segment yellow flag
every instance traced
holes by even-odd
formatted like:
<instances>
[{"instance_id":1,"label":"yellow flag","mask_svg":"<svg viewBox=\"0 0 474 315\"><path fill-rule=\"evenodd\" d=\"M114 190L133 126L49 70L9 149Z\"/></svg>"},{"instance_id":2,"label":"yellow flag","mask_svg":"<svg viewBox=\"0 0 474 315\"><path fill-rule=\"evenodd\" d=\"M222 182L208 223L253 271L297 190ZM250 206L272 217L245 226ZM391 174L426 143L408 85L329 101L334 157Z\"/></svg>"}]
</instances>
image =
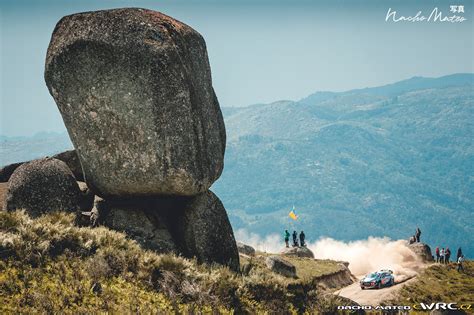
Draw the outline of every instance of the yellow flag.
<instances>
[{"instance_id":1,"label":"yellow flag","mask_svg":"<svg viewBox=\"0 0 474 315\"><path fill-rule=\"evenodd\" d=\"M294 211L293 209L291 212L290 210L289 217L292 218L293 220L297 220L297 216Z\"/></svg>"}]
</instances>

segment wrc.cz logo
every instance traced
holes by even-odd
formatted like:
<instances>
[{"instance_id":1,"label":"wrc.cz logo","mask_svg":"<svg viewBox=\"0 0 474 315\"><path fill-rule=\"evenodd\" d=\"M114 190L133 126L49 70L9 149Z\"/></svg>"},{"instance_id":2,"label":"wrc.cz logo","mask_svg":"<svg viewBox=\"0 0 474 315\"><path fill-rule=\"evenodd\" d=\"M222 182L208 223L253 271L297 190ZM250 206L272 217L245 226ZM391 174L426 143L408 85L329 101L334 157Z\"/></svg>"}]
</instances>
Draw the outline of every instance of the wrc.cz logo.
<instances>
[{"instance_id":1,"label":"wrc.cz logo","mask_svg":"<svg viewBox=\"0 0 474 315\"><path fill-rule=\"evenodd\" d=\"M458 307L457 303L449 303L439 302L437 303L431 303L429 304L421 303L413 305L413 309L416 310L464 310L468 310L472 309L472 304L462 304Z\"/></svg>"}]
</instances>

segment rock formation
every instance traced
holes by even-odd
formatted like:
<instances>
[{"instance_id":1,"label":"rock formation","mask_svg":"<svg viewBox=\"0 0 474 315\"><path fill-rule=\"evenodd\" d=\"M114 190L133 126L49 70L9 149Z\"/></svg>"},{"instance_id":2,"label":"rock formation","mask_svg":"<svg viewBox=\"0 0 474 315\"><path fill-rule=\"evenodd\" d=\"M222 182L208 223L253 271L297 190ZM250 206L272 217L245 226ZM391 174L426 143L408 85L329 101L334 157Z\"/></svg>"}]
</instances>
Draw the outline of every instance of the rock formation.
<instances>
[{"instance_id":1,"label":"rock formation","mask_svg":"<svg viewBox=\"0 0 474 315\"><path fill-rule=\"evenodd\" d=\"M408 245L409 248L420 258L424 261L426 262L430 262L434 261L430 247L427 244L418 242L417 243L413 243Z\"/></svg>"},{"instance_id":2,"label":"rock formation","mask_svg":"<svg viewBox=\"0 0 474 315\"><path fill-rule=\"evenodd\" d=\"M192 196L206 191L222 172L226 137L222 114L212 86L210 69L204 40L200 34L188 26L161 13L143 9L130 8L81 13L63 17L56 26L48 50L46 60L45 79L50 92L56 102L72 141L78 153L89 187L98 195L105 198L162 195L177 195Z\"/></svg>"},{"instance_id":3,"label":"rock formation","mask_svg":"<svg viewBox=\"0 0 474 315\"><path fill-rule=\"evenodd\" d=\"M174 216L172 222L173 223L177 241L185 256L197 258L199 262L213 263L214 262L226 265L235 270L239 270L239 258L235 238L225 209L222 203L214 193L207 191L185 201L184 205Z\"/></svg>"},{"instance_id":4,"label":"rock formation","mask_svg":"<svg viewBox=\"0 0 474 315\"><path fill-rule=\"evenodd\" d=\"M280 257L275 255L274 255L267 257L265 262L267 267L274 272L275 272L284 276L289 277L296 278L296 268L294 265Z\"/></svg>"},{"instance_id":5,"label":"rock formation","mask_svg":"<svg viewBox=\"0 0 474 315\"><path fill-rule=\"evenodd\" d=\"M300 247L293 247L285 248L281 250L281 255L285 256L302 257L310 258L314 258L314 255L312 251L306 247L304 246Z\"/></svg>"},{"instance_id":6,"label":"rock formation","mask_svg":"<svg viewBox=\"0 0 474 315\"><path fill-rule=\"evenodd\" d=\"M237 242L237 248L239 253L242 254L249 256L255 256L255 249L251 246L245 244L241 242Z\"/></svg>"},{"instance_id":7,"label":"rock formation","mask_svg":"<svg viewBox=\"0 0 474 315\"><path fill-rule=\"evenodd\" d=\"M84 202L84 197L71 171L65 163L59 160L52 158L45 158L25 163L16 169L11 176L8 185L4 208L5 210L10 211L18 209L25 209L32 216L38 216L46 212L55 211L68 211L73 212L82 210Z\"/></svg>"},{"instance_id":8,"label":"rock formation","mask_svg":"<svg viewBox=\"0 0 474 315\"><path fill-rule=\"evenodd\" d=\"M223 118L213 88L205 43L201 35L188 26L158 12L141 9L117 9L75 14L61 18L54 30L46 58L45 79L50 92L57 104L75 148L50 158L7 166L0 171L1 179L9 181L5 209L12 210L24 208L33 217L49 211L59 210L76 212L76 225L94 227L101 225L124 232L144 247L161 253L172 252L209 264L216 263L225 265L235 271L239 271L239 256L231 225L222 202L208 189L222 172L226 138Z\"/></svg>"}]
</instances>

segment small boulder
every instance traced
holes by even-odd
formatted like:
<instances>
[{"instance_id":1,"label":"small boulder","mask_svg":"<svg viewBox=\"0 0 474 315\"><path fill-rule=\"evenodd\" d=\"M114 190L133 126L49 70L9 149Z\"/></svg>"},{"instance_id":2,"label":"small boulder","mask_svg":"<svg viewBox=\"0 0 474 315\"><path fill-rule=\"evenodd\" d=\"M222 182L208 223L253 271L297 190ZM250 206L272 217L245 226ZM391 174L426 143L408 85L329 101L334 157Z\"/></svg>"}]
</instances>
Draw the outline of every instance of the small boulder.
<instances>
[{"instance_id":1,"label":"small boulder","mask_svg":"<svg viewBox=\"0 0 474 315\"><path fill-rule=\"evenodd\" d=\"M274 255L266 258L265 262L267 267L274 272L282 275L286 277L289 277L296 278L296 267L292 264L279 256Z\"/></svg>"},{"instance_id":2,"label":"small boulder","mask_svg":"<svg viewBox=\"0 0 474 315\"><path fill-rule=\"evenodd\" d=\"M250 256L254 256L255 254L255 249L251 246L245 244L241 242L237 242L237 248L239 253Z\"/></svg>"},{"instance_id":3,"label":"small boulder","mask_svg":"<svg viewBox=\"0 0 474 315\"><path fill-rule=\"evenodd\" d=\"M239 256L235 239L225 208L217 196L210 191L208 191L188 199L184 204L181 210L177 214L173 214L173 223L176 237L185 256L190 257L196 257L199 262L204 263L217 263L228 266L235 271L239 271Z\"/></svg>"},{"instance_id":4,"label":"small boulder","mask_svg":"<svg viewBox=\"0 0 474 315\"><path fill-rule=\"evenodd\" d=\"M285 248L281 250L281 255L285 256L302 257L310 258L314 258L314 255L312 251L306 247L302 246L304 247L293 247Z\"/></svg>"},{"instance_id":5,"label":"small boulder","mask_svg":"<svg viewBox=\"0 0 474 315\"><path fill-rule=\"evenodd\" d=\"M81 210L82 194L72 172L64 162L53 158L45 158L26 163L17 168L13 173L8 183L4 209L8 211L19 209L24 209L31 215L35 217L50 211L68 211L73 212Z\"/></svg>"},{"instance_id":6,"label":"small boulder","mask_svg":"<svg viewBox=\"0 0 474 315\"><path fill-rule=\"evenodd\" d=\"M139 8L127 8L80 13L66 16L56 24L47 53L45 69L45 82L59 109L69 134L78 154L88 186L98 195L107 199L127 197L166 195L192 196L206 191L221 174L223 167L226 136L222 114L212 86L210 67L205 42L202 36L192 28L170 17L158 12Z\"/></svg>"},{"instance_id":7,"label":"small boulder","mask_svg":"<svg viewBox=\"0 0 474 315\"><path fill-rule=\"evenodd\" d=\"M430 247L427 244L419 242L414 243L410 244L407 246L420 258L425 262L430 262L434 261Z\"/></svg>"}]
</instances>

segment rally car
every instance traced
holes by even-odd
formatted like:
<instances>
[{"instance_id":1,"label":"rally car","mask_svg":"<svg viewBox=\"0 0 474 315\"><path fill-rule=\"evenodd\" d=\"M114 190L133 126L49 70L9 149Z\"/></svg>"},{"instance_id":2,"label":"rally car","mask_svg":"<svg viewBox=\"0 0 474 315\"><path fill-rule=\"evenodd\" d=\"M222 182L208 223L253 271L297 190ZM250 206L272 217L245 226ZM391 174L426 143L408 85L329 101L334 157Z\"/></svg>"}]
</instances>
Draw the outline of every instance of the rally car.
<instances>
[{"instance_id":1,"label":"rally car","mask_svg":"<svg viewBox=\"0 0 474 315\"><path fill-rule=\"evenodd\" d=\"M383 287L390 286L394 285L394 279L393 272L390 270L382 270L375 272L367 275L363 278L360 281L361 290L362 289L371 288L375 288L379 289Z\"/></svg>"}]
</instances>

